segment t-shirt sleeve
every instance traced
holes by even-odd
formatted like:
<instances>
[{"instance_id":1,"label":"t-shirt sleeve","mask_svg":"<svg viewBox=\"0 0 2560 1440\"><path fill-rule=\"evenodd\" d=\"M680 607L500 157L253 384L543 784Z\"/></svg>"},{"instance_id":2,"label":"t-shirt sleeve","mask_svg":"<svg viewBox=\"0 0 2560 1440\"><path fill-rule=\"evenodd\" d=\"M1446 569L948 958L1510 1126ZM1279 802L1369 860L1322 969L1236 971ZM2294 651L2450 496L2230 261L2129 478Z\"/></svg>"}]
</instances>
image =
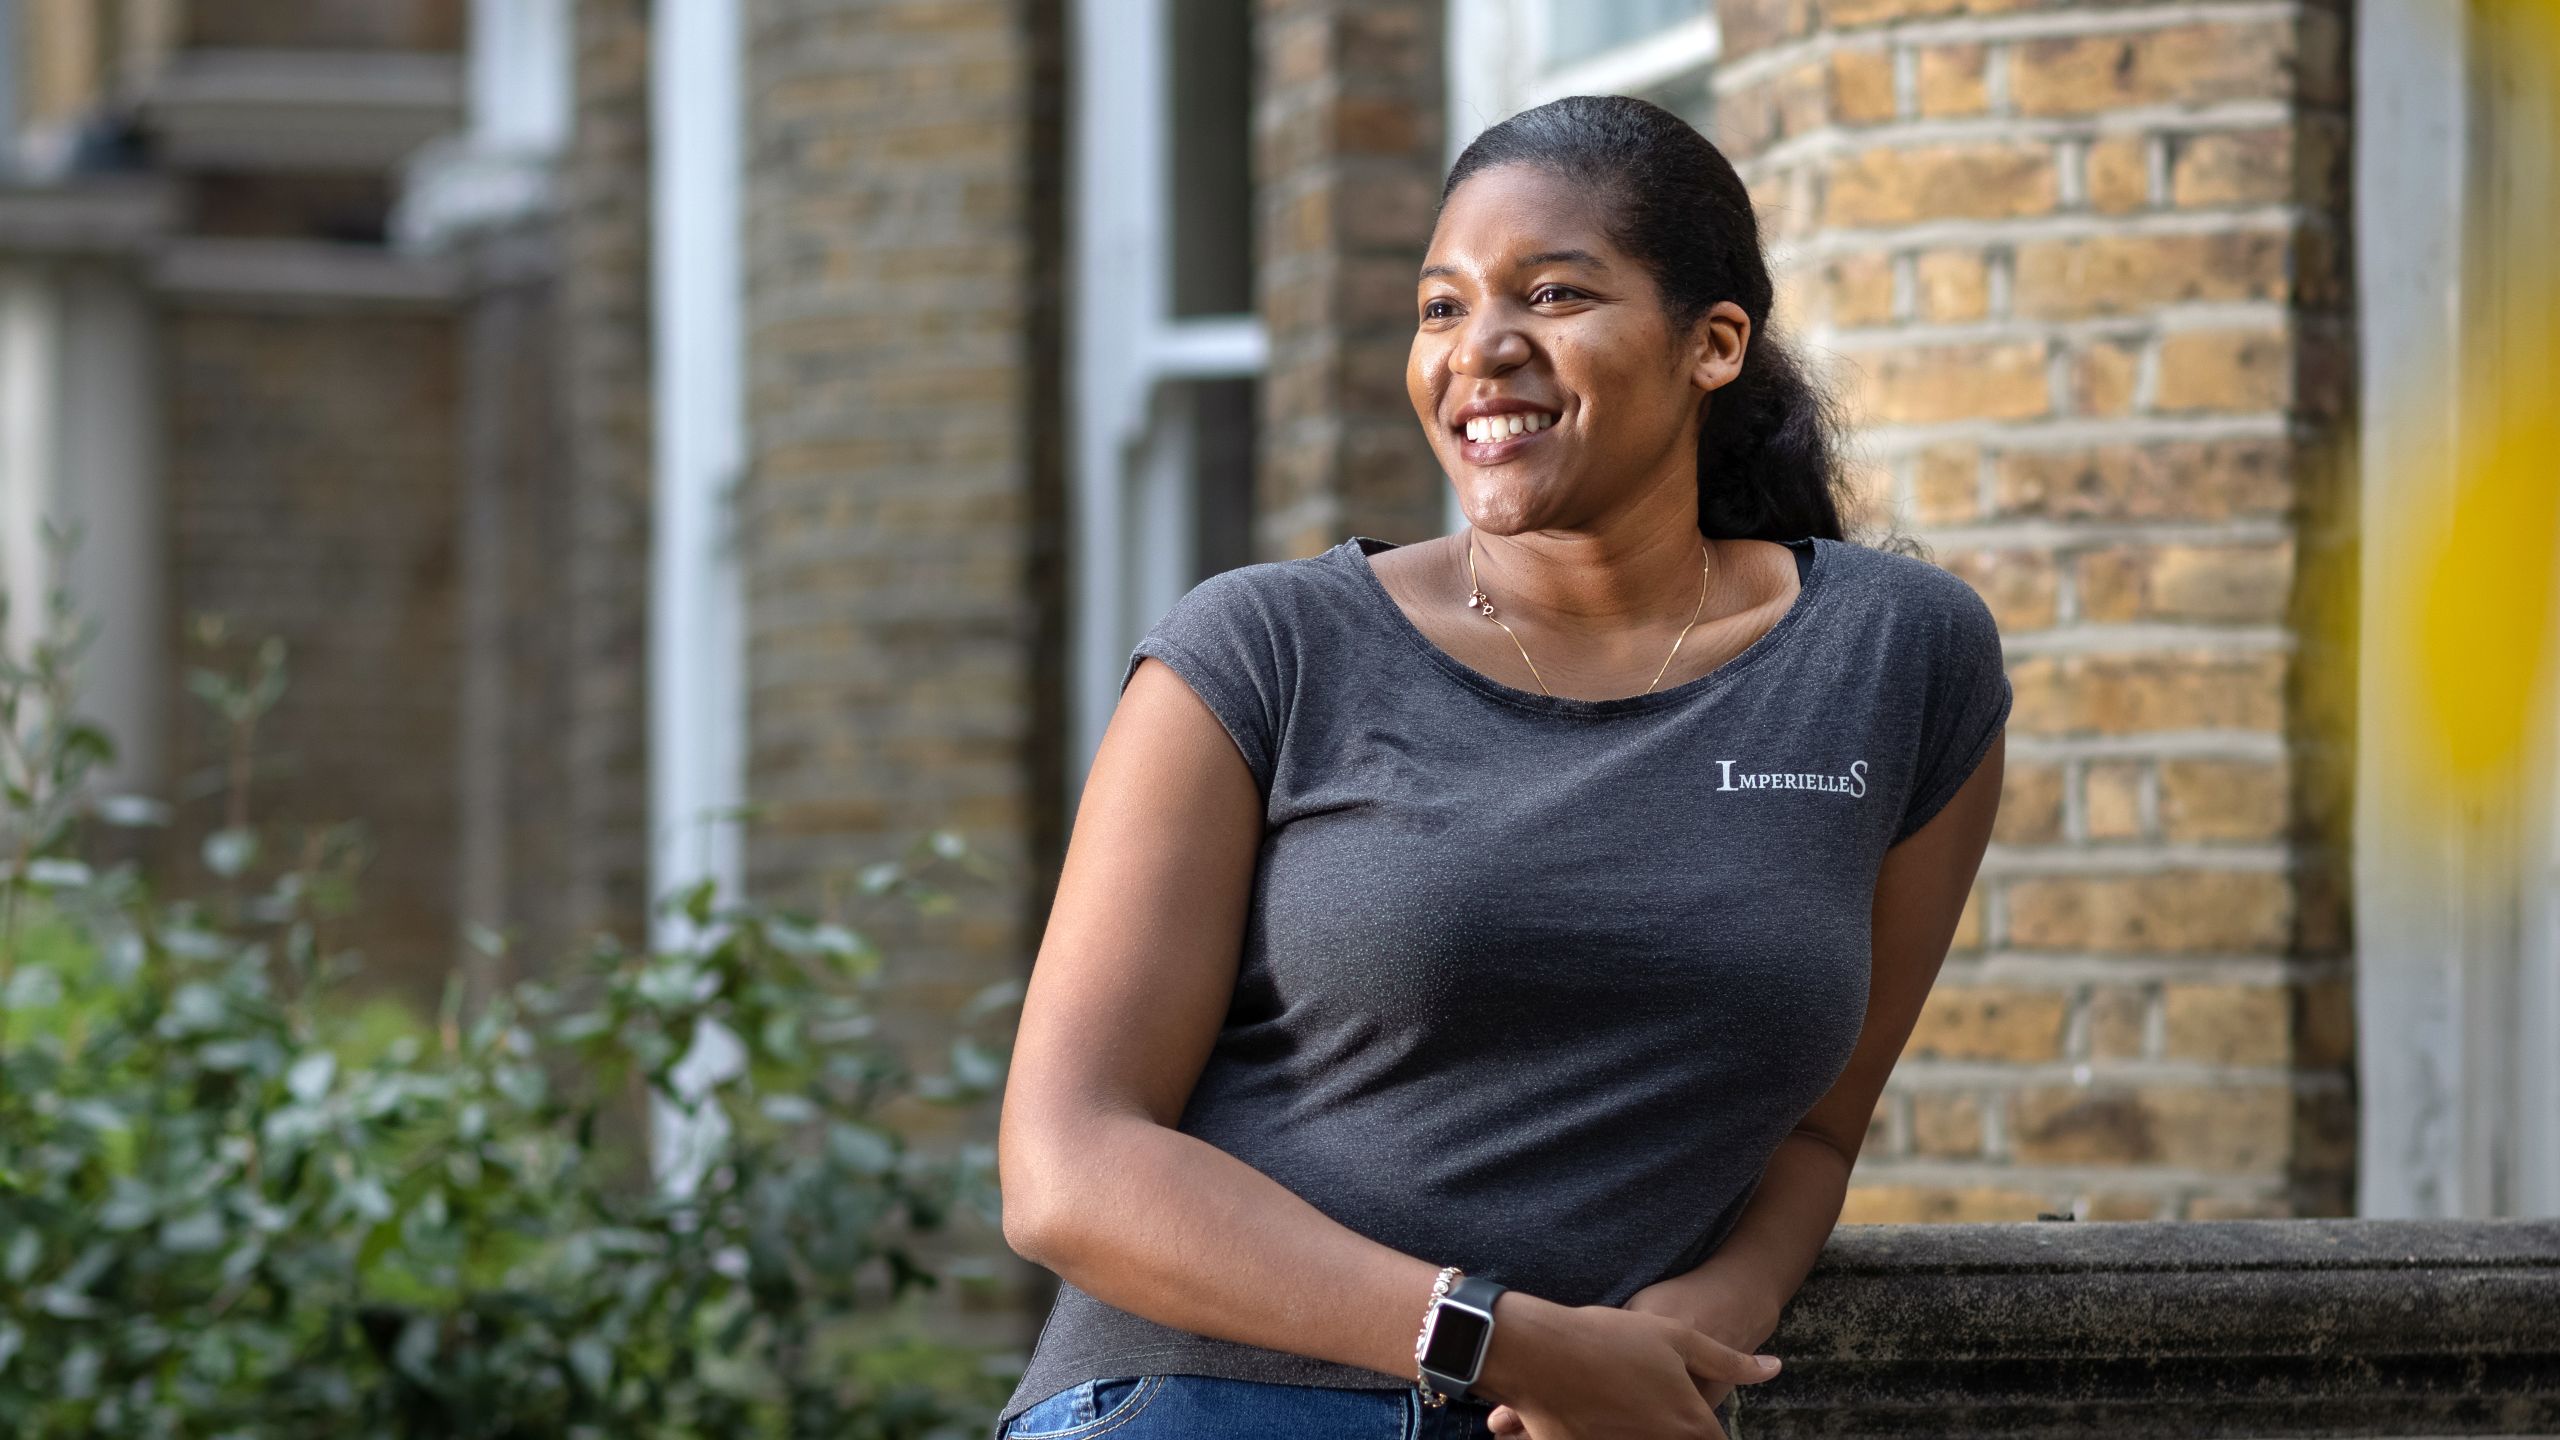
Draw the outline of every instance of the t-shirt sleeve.
<instances>
[{"instance_id":1,"label":"t-shirt sleeve","mask_svg":"<svg viewBox=\"0 0 2560 1440\"><path fill-rule=\"evenodd\" d=\"M1210 576L1182 596L1133 648L1119 686L1124 693L1143 658L1152 656L1176 672L1217 718L1232 737L1262 792L1268 796L1278 761L1289 663L1271 600L1249 568Z\"/></svg>"},{"instance_id":2,"label":"t-shirt sleeve","mask_svg":"<svg viewBox=\"0 0 2560 1440\"><path fill-rule=\"evenodd\" d=\"M1953 798L1975 771L2008 717L2013 697L1997 625L1987 605L1968 583L1946 574L1946 600L1917 643L1925 647L1927 663L1920 760L1894 844L1917 832Z\"/></svg>"}]
</instances>

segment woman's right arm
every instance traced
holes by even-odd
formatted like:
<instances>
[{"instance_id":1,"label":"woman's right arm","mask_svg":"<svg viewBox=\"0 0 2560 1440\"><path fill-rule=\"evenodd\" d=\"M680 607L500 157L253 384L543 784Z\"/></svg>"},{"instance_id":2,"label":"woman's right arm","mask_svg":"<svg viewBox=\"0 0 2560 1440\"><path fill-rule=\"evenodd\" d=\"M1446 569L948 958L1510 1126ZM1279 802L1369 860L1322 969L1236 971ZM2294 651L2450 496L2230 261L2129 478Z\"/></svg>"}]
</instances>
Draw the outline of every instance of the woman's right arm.
<instances>
[{"instance_id":1,"label":"woman's right arm","mask_svg":"<svg viewBox=\"0 0 2560 1440\"><path fill-rule=\"evenodd\" d=\"M1262 796L1233 739L1181 678L1152 657L1130 679L1096 754L1074 824L1055 902L1026 993L1001 1115L998 1153L1005 1238L1015 1250L1105 1303L1180 1330L1403 1376L1412 1374L1414 1341L1441 1261L1403 1254L1347 1228L1245 1162L1175 1128L1231 1003L1263 822ZM1618 1433L1578 1422L1624 1408L1655 1436L1717 1433L1690 1375L1742 1383L1765 1378L1753 1360L1670 1318L1602 1307L1565 1307L1513 1290L1498 1300L1496 1337L1479 1389L1520 1409L1537 1437Z\"/></svg>"}]
</instances>

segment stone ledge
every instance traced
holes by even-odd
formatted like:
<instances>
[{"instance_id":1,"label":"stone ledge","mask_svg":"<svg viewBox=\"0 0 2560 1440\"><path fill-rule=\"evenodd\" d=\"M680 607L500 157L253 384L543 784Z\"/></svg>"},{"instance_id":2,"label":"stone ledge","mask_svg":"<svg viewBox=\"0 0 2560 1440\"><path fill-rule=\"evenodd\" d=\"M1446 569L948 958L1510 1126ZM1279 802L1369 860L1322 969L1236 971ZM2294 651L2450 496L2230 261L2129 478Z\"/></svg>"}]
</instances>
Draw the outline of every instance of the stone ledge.
<instances>
[{"instance_id":1,"label":"stone ledge","mask_svg":"<svg viewBox=\"0 0 2560 1440\"><path fill-rule=\"evenodd\" d=\"M1765 1348L1787 1362L1779 1380L1744 1388L1736 1440L1797 1436L2289 1436L2560 1435L2560 1221L2240 1220L1841 1226Z\"/></svg>"}]
</instances>

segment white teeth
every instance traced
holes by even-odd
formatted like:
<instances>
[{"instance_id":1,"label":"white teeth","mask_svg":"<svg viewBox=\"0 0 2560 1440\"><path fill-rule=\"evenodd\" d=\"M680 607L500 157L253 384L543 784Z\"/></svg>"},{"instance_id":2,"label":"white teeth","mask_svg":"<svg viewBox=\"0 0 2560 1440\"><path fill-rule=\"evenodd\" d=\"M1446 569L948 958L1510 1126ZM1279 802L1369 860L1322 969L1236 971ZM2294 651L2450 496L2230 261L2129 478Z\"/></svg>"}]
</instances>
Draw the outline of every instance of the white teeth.
<instances>
[{"instance_id":1,"label":"white teeth","mask_svg":"<svg viewBox=\"0 0 2560 1440\"><path fill-rule=\"evenodd\" d=\"M1463 431L1469 441L1481 443L1498 440L1525 433L1532 433L1550 427L1558 417L1545 412L1507 412L1499 415L1474 417L1464 423Z\"/></svg>"}]
</instances>

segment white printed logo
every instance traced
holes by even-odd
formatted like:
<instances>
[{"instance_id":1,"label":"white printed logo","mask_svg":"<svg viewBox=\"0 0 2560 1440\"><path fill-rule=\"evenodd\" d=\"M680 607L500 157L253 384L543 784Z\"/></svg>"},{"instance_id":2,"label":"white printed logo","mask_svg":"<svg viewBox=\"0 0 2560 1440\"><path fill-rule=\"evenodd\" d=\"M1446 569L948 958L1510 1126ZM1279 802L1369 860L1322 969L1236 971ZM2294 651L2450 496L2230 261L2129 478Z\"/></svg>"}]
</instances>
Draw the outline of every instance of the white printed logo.
<instances>
[{"instance_id":1,"label":"white printed logo","mask_svg":"<svg viewBox=\"0 0 2560 1440\"><path fill-rule=\"evenodd\" d=\"M1861 758L1851 764L1845 774L1824 774L1793 772L1735 772L1733 759L1714 762L1721 768L1722 783L1716 788L1721 791L1773 789L1823 790L1845 793L1854 798L1863 797L1867 791L1866 773L1868 762Z\"/></svg>"}]
</instances>

